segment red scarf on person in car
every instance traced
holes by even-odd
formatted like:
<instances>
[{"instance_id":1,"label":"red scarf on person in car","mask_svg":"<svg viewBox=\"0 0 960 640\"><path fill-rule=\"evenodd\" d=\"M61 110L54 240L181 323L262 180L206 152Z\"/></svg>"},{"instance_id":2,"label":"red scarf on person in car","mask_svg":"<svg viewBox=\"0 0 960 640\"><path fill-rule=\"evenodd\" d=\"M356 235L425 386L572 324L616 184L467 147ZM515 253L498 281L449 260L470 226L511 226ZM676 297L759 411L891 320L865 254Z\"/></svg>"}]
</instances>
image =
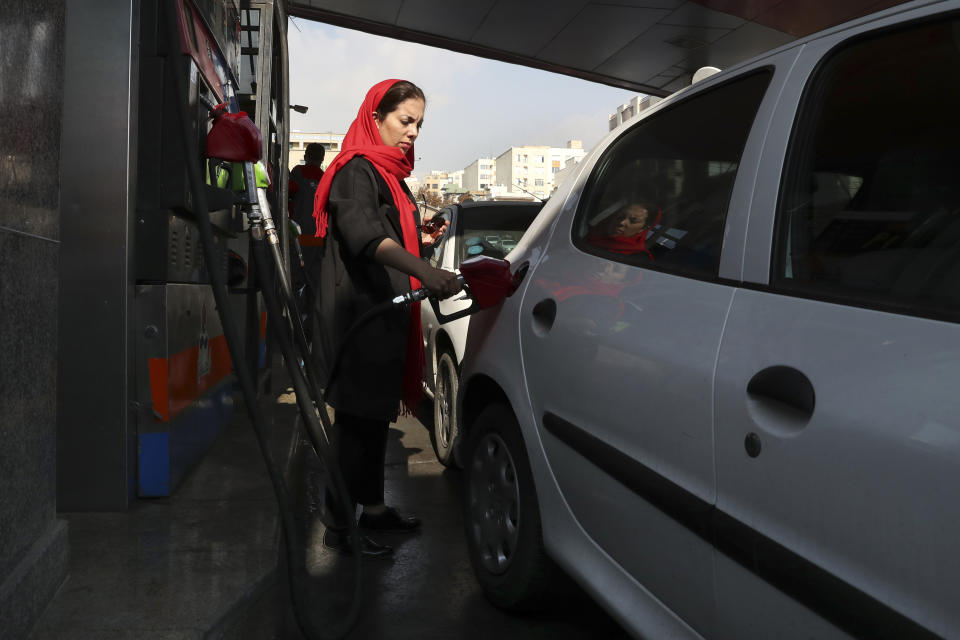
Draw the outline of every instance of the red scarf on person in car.
<instances>
[{"instance_id":1,"label":"red scarf on person in car","mask_svg":"<svg viewBox=\"0 0 960 640\"><path fill-rule=\"evenodd\" d=\"M645 253L649 259L653 261L653 257L646 245L646 240L653 228L659 224L662 218L662 212L658 210L655 221L638 234L631 236L619 236L593 231L585 238L588 243L611 252L626 255Z\"/></svg>"},{"instance_id":2,"label":"red scarf on person in car","mask_svg":"<svg viewBox=\"0 0 960 640\"><path fill-rule=\"evenodd\" d=\"M410 175L414 167L414 144L404 153L399 147L389 147L383 143L373 115L387 91L400 80L388 79L371 87L343 141L341 150L325 171L315 193L313 214L317 224L317 237L325 237L328 231L329 216L327 206L332 181L337 172L354 156L361 156L371 162L388 186L395 205L399 212L404 249L419 258L421 254L419 232L415 217L415 206L401 186L399 181ZM415 414L423 394L422 385L422 374L425 363L420 315L420 302L411 304L405 368L403 378L403 402L406 413ZM417 278L409 275L411 290L417 289L422 285Z\"/></svg>"},{"instance_id":3,"label":"red scarf on person in car","mask_svg":"<svg viewBox=\"0 0 960 640\"><path fill-rule=\"evenodd\" d=\"M586 237L586 241L590 244L614 253L629 255L639 253L646 253L652 260L652 256L646 246L646 237L649 230L646 230L633 236L614 236L603 234L596 234L592 233Z\"/></svg>"}]
</instances>

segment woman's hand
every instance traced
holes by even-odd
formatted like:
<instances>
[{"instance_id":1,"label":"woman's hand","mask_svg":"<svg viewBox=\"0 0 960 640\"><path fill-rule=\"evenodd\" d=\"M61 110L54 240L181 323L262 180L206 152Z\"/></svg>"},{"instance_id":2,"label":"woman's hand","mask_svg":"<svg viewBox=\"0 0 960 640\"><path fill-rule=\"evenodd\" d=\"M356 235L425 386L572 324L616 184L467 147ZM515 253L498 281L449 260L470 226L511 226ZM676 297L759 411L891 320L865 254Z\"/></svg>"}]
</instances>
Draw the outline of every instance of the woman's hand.
<instances>
[{"instance_id":1,"label":"woman's hand","mask_svg":"<svg viewBox=\"0 0 960 640\"><path fill-rule=\"evenodd\" d=\"M444 299L456 294L463 288L456 273L427 266L420 278L421 283L440 299Z\"/></svg>"},{"instance_id":2,"label":"woman's hand","mask_svg":"<svg viewBox=\"0 0 960 640\"><path fill-rule=\"evenodd\" d=\"M390 266L415 277L434 294L442 299L455 294L461 290L461 285L455 273L432 267L428 263L413 255L390 238L384 238L378 246L375 252L374 258L378 263Z\"/></svg>"},{"instance_id":3,"label":"woman's hand","mask_svg":"<svg viewBox=\"0 0 960 640\"><path fill-rule=\"evenodd\" d=\"M449 228L450 222L444 218L436 217L425 221L421 228L421 245L425 248L429 248L439 243ZM442 224L439 226L435 226L434 222Z\"/></svg>"}]
</instances>

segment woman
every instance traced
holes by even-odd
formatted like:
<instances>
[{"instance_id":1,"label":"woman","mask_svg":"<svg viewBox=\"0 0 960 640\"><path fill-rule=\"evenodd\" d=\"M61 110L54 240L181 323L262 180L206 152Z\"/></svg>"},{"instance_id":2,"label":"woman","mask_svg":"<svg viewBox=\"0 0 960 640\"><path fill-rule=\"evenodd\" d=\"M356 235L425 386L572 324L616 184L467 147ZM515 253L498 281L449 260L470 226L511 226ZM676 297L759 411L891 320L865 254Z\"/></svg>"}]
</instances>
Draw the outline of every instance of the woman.
<instances>
[{"instance_id":1,"label":"woman","mask_svg":"<svg viewBox=\"0 0 960 640\"><path fill-rule=\"evenodd\" d=\"M425 97L420 89L407 81L385 80L370 89L344 139L342 150L329 166L316 191L314 206L318 237L326 237L320 272L318 314L322 331L318 345L319 369L325 372L349 328L368 308L423 285L442 298L452 295L461 289L454 273L436 269L421 259L422 249L434 240L420 235L417 206L403 180L414 167L414 143L424 119ZM404 413L416 413L422 394L423 344L418 303L407 309L398 309L380 314L361 327L344 349L335 384L325 399L336 410L333 441L351 500L364 506L359 525L367 531L413 531L421 522L384 505L384 467L388 425L397 418L402 400ZM353 504L338 508L327 490L328 529L323 542L330 548L350 552L345 520L356 512ZM389 555L393 549L362 537L364 555Z\"/></svg>"},{"instance_id":2,"label":"woman","mask_svg":"<svg viewBox=\"0 0 960 640\"><path fill-rule=\"evenodd\" d=\"M627 255L643 253L652 260L652 256L646 245L646 239L650 232L651 228L660 223L660 216L659 211L656 219L650 224L650 213L653 209L652 205L642 202L635 202L623 207L608 219L602 222L588 234L586 240L593 245L611 252Z\"/></svg>"}]
</instances>

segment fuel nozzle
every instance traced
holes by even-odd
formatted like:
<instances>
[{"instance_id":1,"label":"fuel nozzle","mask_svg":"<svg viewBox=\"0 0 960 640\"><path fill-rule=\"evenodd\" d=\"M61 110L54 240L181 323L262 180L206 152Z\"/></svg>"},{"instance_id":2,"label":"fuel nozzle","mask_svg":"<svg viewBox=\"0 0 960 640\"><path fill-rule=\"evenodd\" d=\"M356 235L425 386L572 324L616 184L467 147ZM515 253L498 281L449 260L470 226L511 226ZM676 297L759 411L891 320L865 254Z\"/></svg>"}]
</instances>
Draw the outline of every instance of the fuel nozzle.
<instances>
[{"instance_id":1,"label":"fuel nozzle","mask_svg":"<svg viewBox=\"0 0 960 640\"><path fill-rule=\"evenodd\" d=\"M509 261L488 256L477 256L461 262L458 276L467 299L471 300L471 306L451 314L444 314L440 311L438 299L425 287L404 294L393 299L395 305L405 306L417 301L429 300L440 323L443 324L475 313L479 310L495 306L515 292L526 272L525 264L511 274Z\"/></svg>"},{"instance_id":2,"label":"fuel nozzle","mask_svg":"<svg viewBox=\"0 0 960 640\"><path fill-rule=\"evenodd\" d=\"M301 268L305 268L305 262L300 243L299 238L302 233L302 229L299 223L292 219L288 219L288 228L291 242L295 248L297 256L298 263Z\"/></svg>"},{"instance_id":3,"label":"fuel nozzle","mask_svg":"<svg viewBox=\"0 0 960 640\"><path fill-rule=\"evenodd\" d=\"M422 287L400 295L391 300L393 304L399 306L406 306L415 302L419 302L427 299L436 300L436 298L427 287ZM463 290L467 293L468 287L463 274L458 274L457 279L460 283Z\"/></svg>"}]
</instances>

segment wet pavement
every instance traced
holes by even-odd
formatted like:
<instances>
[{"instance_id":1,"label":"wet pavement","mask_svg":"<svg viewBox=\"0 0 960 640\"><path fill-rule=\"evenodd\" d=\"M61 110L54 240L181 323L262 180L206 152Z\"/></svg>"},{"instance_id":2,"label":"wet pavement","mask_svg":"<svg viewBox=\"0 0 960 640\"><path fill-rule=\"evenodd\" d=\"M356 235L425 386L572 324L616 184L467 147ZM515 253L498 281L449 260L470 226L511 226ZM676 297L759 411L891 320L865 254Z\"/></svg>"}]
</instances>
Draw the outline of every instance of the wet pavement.
<instances>
[{"instance_id":1,"label":"wet pavement","mask_svg":"<svg viewBox=\"0 0 960 640\"><path fill-rule=\"evenodd\" d=\"M200 464L191 471L171 497L135 500L126 512L58 513L67 522L70 548L70 573L32 631L31 640L184 640L198 638L236 637L233 631L242 623L251 626L251 639L274 637L275 588L279 533L276 502L246 414L240 409ZM271 451L276 460L288 457L293 439L286 415L290 410L282 406L268 413ZM257 612L252 616L239 615L238 606Z\"/></svg>"},{"instance_id":2,"label":"wet pavement","mask_svg":"<svg viewBox=\"0 0 960 640\"><path fill-rule=\"evenodd\" d=\"M508 638L527 639L628 638L627 634L583 593L576 590L564 601L542 612L519 615L500 611L485 599L473 575L463 531L460 497L461 471L443 467L435 457L426 427L412 418L402 418L390 427L386 471L386 502L423 519L422 531L414 534L378 534L372 538L395 547L394 559L365 559L362 568L365 606L357 625L347 638L354 640L395 639ZM317 603L316 616L331 616L343 610L353 577L353 564L349 558L326 549L321 545L323 526L315 519L311 528L313 542L308 553L308 568L319 584L341 585L337 598Z\"/></svg>"},{"instance_id":3,"label":"wet pavement","mask_svg":"<svg viewBox=\"0 0 960 640\"><path fill-rule=\"evenodd\" d=\"M32 640L185 640L189 639L294 640L301 638L291 610L284 563L278 563L280 536L275 499L248 419L239 409L228 427L204 459L169 498L136 501L126 513L60 513L69 524L71 562L69 575L28 638ZM627 634L585 595L577 591L568 599L540 613L519 615L502 612L487 602L473 576L462 528L459 470L444 468L435 458L426 427L409 417L390 426L385 484L387 502L424 519L422 531L414 534L380 534L377 539L396 548L393 559L363 559L361 566L363 604L359 621L347 637L351 640L485 638L627 638ZM352 561L321 546L323 528L316 515L323 467L293 428L296 411L293 396L277 383L278 390L262 399L268 413L270 450L284 466L294 487L300 487L299 518L309 542L303 559L311 577L305 591L308 608L321 628L330 629L347 608L356 575Z\"/></svg>"}]
</instances>

